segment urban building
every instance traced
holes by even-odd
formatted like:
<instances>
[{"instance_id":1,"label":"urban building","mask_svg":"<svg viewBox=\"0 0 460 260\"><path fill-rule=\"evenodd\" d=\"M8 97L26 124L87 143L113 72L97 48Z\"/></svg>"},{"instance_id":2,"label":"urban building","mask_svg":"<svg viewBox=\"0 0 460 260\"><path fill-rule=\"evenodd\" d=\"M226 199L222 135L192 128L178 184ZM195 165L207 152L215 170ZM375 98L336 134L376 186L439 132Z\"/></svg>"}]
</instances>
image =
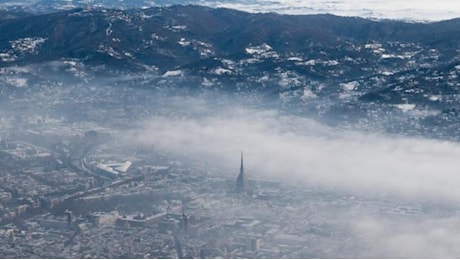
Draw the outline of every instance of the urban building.
<instances>
[{"instance_id":1,"label":"urban building","mask_svg":"<svg viewBox=\"0 0 460 260\"><path fill-rule=\"evenodd\" d=\"M244 171L243 158L243 152L241 152L241 160L240 171L236 181L235 190L236 193L241 194L247 194L248 184L247 176L246 175Z\"/></svg>"}]
</instances>

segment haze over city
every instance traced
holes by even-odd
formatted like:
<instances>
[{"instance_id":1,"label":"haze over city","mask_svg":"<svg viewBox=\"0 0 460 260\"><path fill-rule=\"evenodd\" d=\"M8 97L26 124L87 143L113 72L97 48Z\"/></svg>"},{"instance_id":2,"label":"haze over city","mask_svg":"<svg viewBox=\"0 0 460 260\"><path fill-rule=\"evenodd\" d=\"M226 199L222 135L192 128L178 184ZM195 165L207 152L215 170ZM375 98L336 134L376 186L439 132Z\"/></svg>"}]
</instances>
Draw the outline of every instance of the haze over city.
<instances>
[{"instance_id":1,"label":"haze over city","mask_svg":"<svg viewBox=\"0 0 460 260\"><path fill-rule=\"evenodd\" d=\"M460 224L458 159L460 155L460 43L459 8L451 1L264 1L173 1L85 1L38 0L18 3L3 0L0 4L0 181L0 240L0 258L454 258L460 256Z\"/></svg>"}]
</instances>

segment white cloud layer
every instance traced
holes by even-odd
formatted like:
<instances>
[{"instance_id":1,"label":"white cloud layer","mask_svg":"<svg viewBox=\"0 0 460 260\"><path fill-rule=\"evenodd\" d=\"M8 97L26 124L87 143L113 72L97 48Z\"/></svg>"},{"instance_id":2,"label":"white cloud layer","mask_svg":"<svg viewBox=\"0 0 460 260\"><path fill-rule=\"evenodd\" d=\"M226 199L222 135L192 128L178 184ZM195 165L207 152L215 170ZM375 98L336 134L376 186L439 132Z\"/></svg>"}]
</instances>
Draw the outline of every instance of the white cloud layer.
<instances>
[{"instance_id":1,"label":"white cloud layer","mask_svg":"<svg viewBox=\"0 0 460 260\"><path fill-rule=\"evenodd\" d=\"M159 116L150 119L143 130L135 133L137 143L154 147L166 151L191 157L200 160L204 158L229 169L237 169L239 152L244 150L247 170L254 178L275 178L308 184L363 192L367 191L416 198L422 197L436 200L451 201L460 200L460 176L459 171L460 145L450 142L364 134L356 132L349 132L327 127L308 119L290 116L282 116L273 111L263 112L250 109L233 109L229 111L214 113L200 118ZM196 110L202 112L206 110L204 104L199 102L187 102L200 105Z\"/></svg>"},{"instance_id":2,"label":"white cloud layer","mask_svg":"<svg viewBox=\"0 0 460 260\"><path fill-rule=\"evenodd\" d=\"M358 16L367 18L384 19L395 19L425 21L436 21L450 19L460 17L460 2L453 0L376 0L331 0L327 1L317 0L266 0L244 1L239 2L222 0L223 1L199 1L199 3L215 6L237 9L252 12L276 12L286 14L308 14L329 13L342 16Z\"/></svg>"},{"instance_id":3,"label":"white cloud layer","mask_svg":"<svg viewBox=\"0 0 460 260\"><path fill-rule=\"evenodd\" d=\"M350 219L351 227L352 231L356 238L363 242L362 246L366 248L360 257L366 258L457 258L460 254L460 248L457 246L460 241L460 236L458 232L460 225L460 221L458 216L441 217L436 216L420 217L415 216L410 218L404 219L391 220L372 217L364 217L356 219Z\"/></svg>"}]
</instances>

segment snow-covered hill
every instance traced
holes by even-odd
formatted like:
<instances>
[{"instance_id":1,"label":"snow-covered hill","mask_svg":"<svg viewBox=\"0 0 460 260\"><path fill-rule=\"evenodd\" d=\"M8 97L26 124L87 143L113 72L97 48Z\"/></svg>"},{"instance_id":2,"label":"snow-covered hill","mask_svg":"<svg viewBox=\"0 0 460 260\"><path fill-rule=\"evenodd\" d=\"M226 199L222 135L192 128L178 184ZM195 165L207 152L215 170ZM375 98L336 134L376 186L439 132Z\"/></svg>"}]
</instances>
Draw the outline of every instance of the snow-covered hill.
<instances>
[{"instance_id":1,"label":"snow-covered hill","mask_svg":"<svg viewBox=\"0 0 460 260\"><path fill-rule=\"evenodd\" d=\"M250 99L256 95L269 97L291 113L312 114L333 124L377 124L387 130L405 133L409 131L445 138L460 140L460 109L458 105L460 101L460 52L460 19L429 23L410 23L398 21L376 21L359 18L318 15L293 16L270 13L254 14L228 9L216 9L200 6L173 6L126 10L97 8L82 8L68 11L0 20L0 82L3 93L15 93L19 91L35 91L43 87L63 85L65 81L87 83L104 76L110 76L113 86L127 86L188 91L212 91L221 90ZM442 130L431 131L435 125L442 125ZM131 80L119 79L120 74Z\"/></svg>"}]
</instances>

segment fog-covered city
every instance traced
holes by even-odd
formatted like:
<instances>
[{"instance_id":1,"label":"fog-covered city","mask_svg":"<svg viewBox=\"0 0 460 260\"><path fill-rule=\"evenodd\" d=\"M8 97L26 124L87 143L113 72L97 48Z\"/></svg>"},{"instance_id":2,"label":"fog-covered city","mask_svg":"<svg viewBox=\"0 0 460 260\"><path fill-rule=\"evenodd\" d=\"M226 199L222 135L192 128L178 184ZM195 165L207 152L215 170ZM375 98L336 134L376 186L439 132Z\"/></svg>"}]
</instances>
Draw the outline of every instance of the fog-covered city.
<instances>
[{"instance_id":1,"label":"fog-covered city","mask_svg":"<svg viewBox=\"0 0 460 260\"><path fill-rule=\"evenodd\" d=\"M182 245L183 254L200 257L451 257L458 254L456 226L460 225L458 217L459 179L455 171L460 148L456 142L365 131L329 125L310 118L290 114L274 105L272 108L225 93L213 92L197 92L187 95L172 94L168 91L125 87L114 88L102 80L94 83L70 86L63 90L59 87L50 87L22 98L5 99L1 106L12 108L2 113L2 166L3 222L14 237L2 250L4 256L71 257L113 257L130 256L129 252L137 252L136 257L156 257L153 252L166 257L178 257L176 244ZM244 151L244 170L248 179L247 196L235 194L235 182L240 170L240 154ZM140 237L151 246L137 249L143 242L128 243L116 234L120 228L129 236ZM139 214L146 217L126 230L125 218ZM116 214L110 221L97 224L89 217L97 213L102 220ZM67 229L66 211L71 211L75 228ZM177 229L164 227L169 217L177 219ZM28 232L15 234L20 219L20 229L33 230L33 237L28 238ZM183 226L183 213L190 218L186 233ZM169 235L174 244L173 250L164 244ZM95 243L103 233L107 232L104 244ZM47 230L58 230L59 236L50 236ZM28 243L34 250L22 248ZM33 109L26 109L30 103L34 103ZM120 169L126 162L128 169Z\"/></svg>"},{"instance_id":2,"label":"fog-covered city","mask_svg":"<svg viewBox=\"0 0 460 260\"><path fill-rule=\"evenodd\" d=\"M460 115L458 111L460 64L457 20L423 23L365 19L327 15L292 16L269 13L258 14L199 6L167 6L125 10L87 4L65 8L52 1L27 6L0 5L6 15L0 22L0 104L0 238L0 258L454 258L459 257L460 199L458 167L460 152Z\"/></svg>"}]
</instances>

